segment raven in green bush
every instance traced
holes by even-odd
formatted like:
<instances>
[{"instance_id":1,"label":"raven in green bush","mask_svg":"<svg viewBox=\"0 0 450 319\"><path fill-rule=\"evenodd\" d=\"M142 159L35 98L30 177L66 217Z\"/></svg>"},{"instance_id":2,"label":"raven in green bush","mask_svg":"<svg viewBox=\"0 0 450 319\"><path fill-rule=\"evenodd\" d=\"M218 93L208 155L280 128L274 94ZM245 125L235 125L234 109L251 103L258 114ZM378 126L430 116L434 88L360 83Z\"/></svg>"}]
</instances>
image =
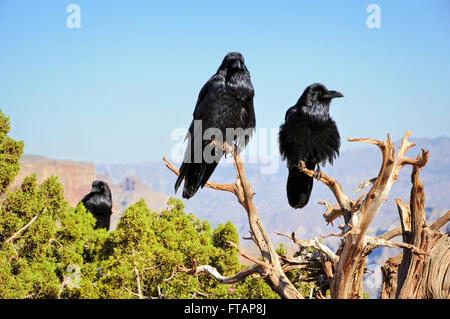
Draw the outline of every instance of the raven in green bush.
<instances>
[{"instance_id":1,"label":"raven in green bush","mask_svg":"<svg viewBox=\"0 0 450 319\"><path fill-rule=\"evenodd\" d=\"M287 160L287 165L289 172L286 189L289 203L293 208L302 208L308 203L313 185L313 179L299 170L297 166L303 160L307 169L314 170L318 167L317 175L320 173L320 163L323 165L328 161L332 164L335 157L339 155L340 141L340 136L335 121L330 117L329 113L330 103L333 98L343 97L342 93L335 91L329 91L323 84L315 83L306 88L296 104L288 109L285 116L285 123L280 126L279 137L279 147L282 157Z\"/></svg>"},{"instance_id":2,"label":"raven in green bush","mask_svg":"<svg viewBox=\"0 0 450 319\"><path fill-rule=\"evenodd\" d=\"M227 153L233 144L238 152L246 146L255 128L255 116L253 103L254 89L250 79L250 75L241 52L231 52L226 55L216 73L206 83L200 91L187 137L188 144L175 186L175 193L184 179L184 187L182 196L187 199L192 198L199 188L204 186L212 174L223 155L223 149Z\"/></svg>"},{"instance_id":3,"label":"raven in green bush","mask_svg":"<svg viewBox=\"0 0 450 319\"><path fill-rule=\"evenodd\" d=\"M95 229L102 228L106 228L108 231L110 227L110 220L112 213L112 197L110 189L107 183L103 181L97 180L92 183L92 187L91 192L83 197L81 201L85 207L87 211L91 212L94 217L96 221Z\"/></svg>"}]
</instances>

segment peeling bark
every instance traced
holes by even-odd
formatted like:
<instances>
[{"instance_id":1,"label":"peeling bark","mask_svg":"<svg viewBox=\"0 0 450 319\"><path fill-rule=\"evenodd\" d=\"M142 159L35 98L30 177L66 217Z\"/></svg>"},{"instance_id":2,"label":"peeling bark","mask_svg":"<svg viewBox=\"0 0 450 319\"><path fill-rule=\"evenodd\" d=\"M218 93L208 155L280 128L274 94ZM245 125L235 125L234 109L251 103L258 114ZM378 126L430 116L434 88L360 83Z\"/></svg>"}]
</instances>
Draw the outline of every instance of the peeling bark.
<instances>
[{"instance_id":1,"label":"peeling bark","mask_svg":"<svg viewBox=\"0 0 450 319\"><path fill-rule=\"evenodd\" d=\"M420 256L414 255L408 250L403 250L402 259L398 269L398 279L396 297L401 299L420 298L450 298L450 240L448 234L443 234L437 231L444 223L445 219L448 218L448 213L430 227L427 224L425 216L425 197L424 186L419 177L420 166L413 166L411 177L412 186L409 207L399 199L396 200L400 216L403 234L403 241L407 244L411 244L426 252L428 255ZM417 161L423 160L423 157L427 157L427 153L418 156Z\"/></svg>"}]
</instances>

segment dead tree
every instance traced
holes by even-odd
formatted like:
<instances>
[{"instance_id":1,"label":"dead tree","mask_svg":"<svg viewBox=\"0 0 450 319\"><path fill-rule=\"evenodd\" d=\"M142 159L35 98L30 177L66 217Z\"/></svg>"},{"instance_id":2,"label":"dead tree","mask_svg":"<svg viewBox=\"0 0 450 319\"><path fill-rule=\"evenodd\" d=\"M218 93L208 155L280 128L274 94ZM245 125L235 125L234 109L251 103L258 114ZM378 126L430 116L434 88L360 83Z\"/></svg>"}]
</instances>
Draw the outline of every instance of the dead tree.
<instances>
[{"instance_id":1,"label":"dead tree","mask_svg":"<svg viewBox=\"0 0 450 319\"><path fill-rule=\"evenodd\" d=\"M345 225L341 225L341 234L330 234L341 237L341 245L333 258L328 258L324 253L323 267L330 283L331 298L362 298L363 276L367 257L373 249L382 246L404 248L403 258L400 264L399 257L391 259L384 269L384 280L382 296L392 296L393 285L397 283L396 272L399 271L398 282L402 293L397 293L397 297L408 297L413 298L419 294L413 294L418 288L417 281L411 279L418 273L423 274L423 269L427 267L423 260L429 260L430 248L435 246L441 261L446 261L447 265L433 268L434 273L440 273L433 288L438 284L442 285L439 296L448 295L450 276L446 270L450 261L448 236L437 232L433 227L425 228L428 233L424 233L424 200L423 185L418 179L418 172L426 164L428 157L428 152L424 151L414 160L405 156L406 151L416 144L407 141L411 133L407 132L403 137L397 155L389 135L386 142L368 139L347 139L351 141L358 141L376 145L381 151L383 160L380 171L377 177L368 182L362 184L361 188L369 185L373 185L368 193L355 200L351 200L343 193L342 188L338 182L323 173L319 180L329 187L335 196L338 204L332 207L326 202L327 210L324 215L325 221L330 222L340 216L344 217ZM395 229L377 237L368 236L366 232L371 222L386 199L389 192L401 169L406 165L413 165L413 189L411 195L411 214L405 210L401 211L402 228ZM299 165L299 169L310 176L314 176L314 171L306 169L303 165ZM403 234L403 242L395 242L390 239ZM295 242L302 244L293 234L290 238ZM443 218L439 224L444 224L448 219ZM442 240L438 248L437 240ZM423 293L420 297L428 297Z\"/></svg>"},{"instance_id":2,"label":"dead tree","mask_svg":"<svg viewBox=\"0 0 450 319\"><path fill-rule=\"evenodd\" d=\"M442 299L450 297L450 235L439 232L439 229L450 220L450 210L430 226L427 223L425 215L425 200L424 185L418 177L420 169L414 165L411 176L412 187L409 206L399 198L395 199L400 217L403 242L414 246L426 252L426 255L413 255L410 250L404 249L402 253L395 257L388 259L383 268L383 283L381 289L381 298L391 299L396 298L406 298L423 299L438 298Z\"/></svg>"},{"instance_id":3,"label":"dead tree","mask_svg":"<svg viewBox=\"0 0 450 319\"><path fill-rule=\"evenodd\" d=\"M448 237L437 232L438 228L448 221L448 212L438 224L427 228L423 218L424 205L423 185L418 179L418 172L427 162L428 152L424 151L414 160L405 156L406 151L416 144L407 141L411 133L407 132L402 139L397 155L388 134L387 141L380 141L368 139L347 139L351 141L358 141L376 145L381 151L383 159L380 171L377 177L360 185L360 189L372 185L371 190L353 201L344 193L340 184L334 179L321 172L319 178L333 193L338 203L332 207L329 203L322 202L326 207L324 218L327 224L342 216L346 224L338 226L342 232L320 237L337 236L341 238L341 245L335 254L317 238L306 240L297 239L294 233L289 235L276 233L288 237L296 243L305 247L312 247L319 252L321 264L330 286L331 298L361 298L363 293L363 276L367 258L372 250L380 246L403 248L403 258L397 257L386 271L382 294L393 296L394 291L398 291L397 296L403 298L407 296L443 296L448 291L450 274L442 264L433 263L429 257L434 252L430 251L434 246L441 260L449 264ZM222 277L214 267L207 265L197 265L195 259L191 268L179 267L179 271L195 275L206 272L222 283L235 283L254 273L259 273L275 292L284 298L303 298L301 294L287 278L285 272L298 267L293 260L277 254L268 234L261 221L252 200L254 194L246 178L243 164L238 154L234 158L237 179L234 184L219 184L208 182L206 187L233 193L246 211L251 231L251 237L261 252L262 261L244 253L234 245L244 257L254 262L253 266L231 277ZM366 235L368 227L384 202L401 169L406 165L411 165L413 169L413 190L411 194L411 218L404 210L400 214L403 226L376 237ZM439 278L428 285L424 284L420 291L427 290L426 294L418 294L417 282L410 279L412 274L422 274L427 269L428 273L439 274ZM303 163L299 163L299 169L311 177L316 177L315 172L307 169ZM177 175L179 171L164 158L167 167ZM395 242L390 239L403 234L403 242ZM430 293L430 289L440 291ZM397 288L397 269L399 277ZM441 287L436 287L436 283L440 283ZM423 262L429 260L428 264Z\"/></svg>"}]
</instances>

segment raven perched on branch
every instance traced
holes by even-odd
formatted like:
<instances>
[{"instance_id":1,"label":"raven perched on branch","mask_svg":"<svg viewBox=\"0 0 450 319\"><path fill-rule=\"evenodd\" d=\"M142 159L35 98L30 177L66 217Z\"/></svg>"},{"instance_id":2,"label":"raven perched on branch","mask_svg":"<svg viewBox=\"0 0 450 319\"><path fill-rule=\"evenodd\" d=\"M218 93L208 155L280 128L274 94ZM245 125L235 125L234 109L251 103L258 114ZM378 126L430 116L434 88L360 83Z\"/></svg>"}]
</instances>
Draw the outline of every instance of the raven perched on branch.
<instances>
[{"instance_id":1,"label":"raven perched on branch","mask_svg":"<svg viewBox=\"0 0 450 319\"><path fill-rule=\"evenodd\" d=\"M279 147L282 157L287 160L287 165L289 172L286 189L289 203L293 208L302 208L308 203L313 184L313 179L299 170L298 166L301 160L305 163L306 168L314 170L318 167L316 174L320 177L320 163L323 165L328 161L332 164L335 157L339 155L340 137L336 124L329 114L330 103L333 98L343 97L342 93L335 91L329 91L323 84L315 83L306 88L296 104L296 105L288 109L285 116L285 123L280 126L279 137Z\"/></svg>"},{"instance_id":2,"label":"raven perched on branch","mask_svg":"<svg viewBox=\"0 0 450 319\"><path fill-rule=\"evenodd\" d=\"M93 182L92 183L92 188L90 193L84 196L80 202L84 205L87 211L91 212L94 217L96 221L95 229L102 228L106 228L108 231L110 227L110 218L112 214L112 198L110 189L107 183L103 181L98 180Z\"/></svg>"},{"instance_id":3,"label":"raven perched on branch","mask_svg":"<svg viewBox=\"0 0 450 319\"><path fill-rule=\"evenodd\" d=\"M183 198L189 199L196 193L199 188L204 186L212 174L223 155L223 151L229 152L233 142L238 152L246 146L255 128L255 116L253 104L254 91L249 72L244 63L244 59L241 53L231 52L226 55L216 73L206 83L200 91L187 137L188 143L183 162L179 171L179 176L175 184L175 193L184 179Z\"/></svg>"}]
</instances>

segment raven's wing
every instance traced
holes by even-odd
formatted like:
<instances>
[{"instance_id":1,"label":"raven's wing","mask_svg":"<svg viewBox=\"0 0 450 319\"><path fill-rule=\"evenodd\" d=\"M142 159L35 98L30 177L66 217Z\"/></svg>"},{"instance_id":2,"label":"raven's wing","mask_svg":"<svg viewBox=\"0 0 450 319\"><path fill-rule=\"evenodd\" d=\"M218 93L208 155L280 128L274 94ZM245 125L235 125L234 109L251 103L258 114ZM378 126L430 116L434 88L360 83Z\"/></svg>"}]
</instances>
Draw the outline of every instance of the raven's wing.
<instances>
[{"instance_id":1,"label":"raven's wing","mask_svg":"<svg viewBox=\"0 0 450 319\"><path fill-rule=\"evenodd\" d=\"M102 215L107 216L112 214L112 204L111 200L104 194L90 193L83 197L84 198L80 201L84 204L85 208L93 214L98 215Z\"/></svg>"},{"instance_id":2,"label":"raven's wing","mask_svg":"<svg viewBox=\"0 0 450 319\"><path fill-rule=\"evenodd\" d=\"M203 186L212 174L218 162L208 163L204 163L202 158L202 163L195 163L194 150L197 149L194 145L195 141L202 141L201 150L210 142L208 141L203 141L203 131L208 128L213 127L217 127L217 121L220 121L219 109L223 108L221 98L224 95L226 86L224 77L220 75L216 74L209 79L202 88L199 95L193 115L194 118L190 126L188 134L191 138L188 139L188 143L184 158L184 161L179 170L179 176L175 184L175 193L182 182L186 177L184 189L183 197L188 198L194 195L200 186ZM202 132L194 132L194 120L202 120ZM202 134L202 136L194 136L194 133Z\"/></svg>"},{"instance_id":3,"label":"raven's wing","mask_svg":"<svg viewBox=\"0 0 450 319\"><path fill-rule=\"evenodd\" d=\"M289 121L288 120L293 114L297 112L297 108L294 106L290 107L286 112L285 117L285 121Z\"/></svg>"},{"instance_id":4,"label":"raven's wing","mask_svg":"<svg viewBox=\"0 0 450 319\"><path fill-rule=\"evenodd\" d=\"M291 142L295 139L297 132L292 132L292 121L289 121L297 111L297 107L293 106L286 111L285 116L285 122L280 126L279 135L279 150L281 155L283 159L287 159L289 160L292 156L292 148Z\"/></svg>"},{"instance_id":5,"label":"raven's wing","mask_svg":"<svg viewBox=\"0 0 450 319\"><path fill-rule=\"evenodd\" d=\"M225 79L223 76L216 74L209 79L202 88L199 94L195 109L193 115L194 119L201 119L204 112L209 109L210 104L214 104L216 100L217 96L225 90Z\"/></svg>"},{"instance_id":6,"label":"raven's wing","mask_svg":"<svg viewBox=\"0 0 450 319\"><path fill-rule=\"evenodd\" d=\"M105 194L100 194L91 192L83 197L79 204L83 202L85 209L91 213L96 220L95 229L100 228L106 228L106 230L109 230L110 224L110 218L112 214L112 201L110 197Z\"/></svg>"},{"instance_id":7,"label":"raven's wing","mask_svg":"<svg viewBox=\"0 0 450 319\"><path fill-rule=\"evenodd\" d=\"M94 195L94 193L89 192L91 193L86 194L80 201L77 205L77 207L80 203L84 203L83 204L85 207L86 209L86 206L91 200Z\"/></svg>"},{"instance_id":8,"label":"raven's wing","mask_svg":"<svg viewBox=\"0 0 450 319\"><path fill-rule=\"evenodd\" d=\"M188 139L188 146L185 153L185 162L188 158L193 163L193 153L189 151L194 149L194 145L192 143L194 140L203 141L203 134L204 130L210 127L216 127L213 119L217 120L218 116L214 116L217 112L218 107L218 102L220 103L219 95L223 94L226 86L224 77L220 75L216 74L207 81L200 91L193 115L193 120L190 125L187 135L185 139ZM194 132L194 120L202 120L202 132ZM202 144L202 148L210 142L205 140ZM201 136L194 136L194 133L201 134ZM174 187L178 189L178 186Z\"/></svg>"},{"instance_id":9,"label":"raven's wing","mask_svg":"<svg viewBox=\"0 0 450 319\"><path fill-rule=\"evenodd\" d=\"M203 120L205 112L209 111L209 113L214 112L213 108L210 107L210 104L213 104L217 99L218 94L223 92L225 88L225 79L223 76L216 74L209 79L204 85L200 91L195 108L193 114L193 119L188 130L185 140L188 139L189 134L193 138L194 130L194 120ZM192 145L188 144L188 149Z\"/></svg>"}]
</instances>

